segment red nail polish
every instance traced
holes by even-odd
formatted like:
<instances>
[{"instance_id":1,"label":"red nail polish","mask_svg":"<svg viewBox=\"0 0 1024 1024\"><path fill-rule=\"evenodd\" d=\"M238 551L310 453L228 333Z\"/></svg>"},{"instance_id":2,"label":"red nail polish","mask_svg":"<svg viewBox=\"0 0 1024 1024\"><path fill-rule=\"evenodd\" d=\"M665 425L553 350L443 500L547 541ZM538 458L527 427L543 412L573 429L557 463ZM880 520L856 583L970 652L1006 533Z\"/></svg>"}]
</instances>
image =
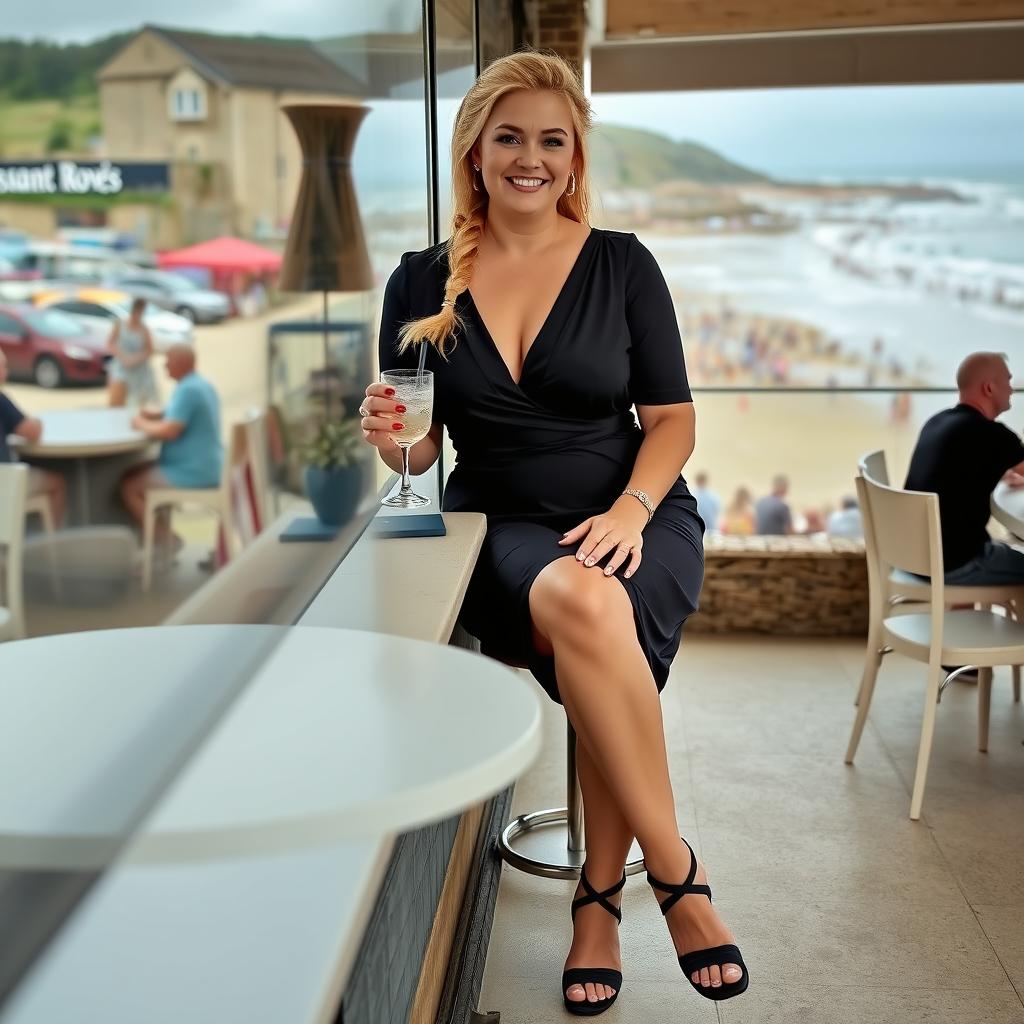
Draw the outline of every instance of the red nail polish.
<instances>
[{"instance_id":1,"label":"red nail polish","mask_svg":"<svg viewBox=\"0 0 1024 1024\"><path fill-rule=\"evenodd\" d=\"M393 430L399 430L404 429L404 425L401 423L394 423L393 426Z\"/></svg>"},{"instance_id":2,"label":"red nail polish","mask_svg":"<svg viewBox=\"0 0 1024 1024\"><path fill-rule=\"evenodd\" d=\"M403 405L397 405L396 408L396 412L400 413L404 413L407 409L408 408Z\"/></svg>"},{"instance_id":3,"label":"red nail polish","mask_svg":"<svg viewBox=\"0 0 1024 1024\"><path fill-rule=\"evenodd\" d=\"M395 393L395 389L390 387L389 387L385 389L385 394L388 396L393 396Z\"/></svg>"}]
</instances>

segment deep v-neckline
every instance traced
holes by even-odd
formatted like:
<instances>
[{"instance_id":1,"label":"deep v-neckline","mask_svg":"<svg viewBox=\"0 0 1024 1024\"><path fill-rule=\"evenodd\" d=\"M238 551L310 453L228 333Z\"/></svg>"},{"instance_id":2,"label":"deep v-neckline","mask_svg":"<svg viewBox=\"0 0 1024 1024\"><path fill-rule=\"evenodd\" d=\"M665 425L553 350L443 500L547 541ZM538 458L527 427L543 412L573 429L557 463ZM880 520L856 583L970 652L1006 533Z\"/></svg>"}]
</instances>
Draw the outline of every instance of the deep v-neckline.
<instances>
[{"instance_id":1,"label":"deep v-neckline","mask_svg":"<svg viewBox=\"0 0 1024 1024\"><path fill-rule=\"evenodd\" d=\"M520 388L530 358L545 333L569 286L582 264L584 256L597 230L591 227L563 283L555 297L540 327L524 353L518 379L513 376L512 371L498 347L490 330L470 290L466 289L465 296L488 342L488 347L506 371L508 378L516 388Z\"/></svg>"}]
</instances>

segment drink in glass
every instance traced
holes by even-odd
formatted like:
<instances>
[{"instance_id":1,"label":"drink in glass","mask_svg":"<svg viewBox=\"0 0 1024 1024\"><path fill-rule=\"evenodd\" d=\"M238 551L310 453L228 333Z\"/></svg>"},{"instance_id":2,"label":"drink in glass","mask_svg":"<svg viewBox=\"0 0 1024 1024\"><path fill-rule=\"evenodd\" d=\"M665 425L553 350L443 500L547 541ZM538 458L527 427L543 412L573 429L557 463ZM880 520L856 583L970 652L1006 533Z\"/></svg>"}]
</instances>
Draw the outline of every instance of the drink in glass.
<instances>
[{"instance_id":1,"label":"drink in glass","mask_svg":"<svg viewBox=\"0 0 1024 1024\"><path fill-rule=\"evenodd\" d=\"M432 424L433 390L433 371L410 369L382 371L381 382L395 391L393 398L396 402L406 407L406 413L399 414L404 427L402 431L394 433L393 438L402 451L402 484L398 493L381 501L383 506L398 508L411 508L429 504L429 499L416 494L411 487L409 468L409 451L411 446L426 436Z\"/></svg>"}]
</instances>

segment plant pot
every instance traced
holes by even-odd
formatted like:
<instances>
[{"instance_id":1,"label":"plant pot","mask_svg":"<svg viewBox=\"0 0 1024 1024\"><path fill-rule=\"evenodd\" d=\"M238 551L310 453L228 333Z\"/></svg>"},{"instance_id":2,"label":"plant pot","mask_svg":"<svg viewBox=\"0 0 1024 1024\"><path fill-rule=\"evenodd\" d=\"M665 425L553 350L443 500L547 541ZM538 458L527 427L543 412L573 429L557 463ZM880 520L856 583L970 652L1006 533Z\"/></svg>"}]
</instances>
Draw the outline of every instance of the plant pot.
<instances>
[{"instance_id":1,"label":"plant pot","mask_svg":"<svg viewBox=\"0 0 1024 1024\"><path fill-rule=\"evenodd\" d=\"M358 505L362 494L364 474L362 465L323 469L314 466L306 467L305 474L306 491L320 522L330 526L341 526L350 520Z\"/></svg>"}]
</instances>

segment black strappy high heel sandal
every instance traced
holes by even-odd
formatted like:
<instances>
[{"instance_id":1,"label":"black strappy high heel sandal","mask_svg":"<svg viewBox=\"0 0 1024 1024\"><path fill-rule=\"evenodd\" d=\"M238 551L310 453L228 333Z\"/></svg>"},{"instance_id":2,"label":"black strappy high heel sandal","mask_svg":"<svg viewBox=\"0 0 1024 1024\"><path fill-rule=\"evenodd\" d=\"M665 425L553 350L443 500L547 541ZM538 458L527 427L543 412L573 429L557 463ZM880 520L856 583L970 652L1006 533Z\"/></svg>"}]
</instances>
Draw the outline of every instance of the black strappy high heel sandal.
<instances>
[{"instance_id":1,"label":"black strappy high heel sandal","mask_svg":"<svg viewBox=\"0 0 1024 1024\"><path fill-rule=\"evenodd\" d=\"M562 973L562 989L564 1005L569 1013L581 1016L591 1016L603 1013L616 999L621 989L622 975L620 971L608 968L587 968L569 968ZM609 889L599 892L593 888L586 877L584 867L581 871L580 880L586 894L577 898L571 904L571 917L574 922L577 911L587 904L596 903L621 922L621 910L607 899L620 892L626 883L625 871L619 882ZM567 989L574 985L584 986L588 983L599 984L614 989L614 995L596 1002L585 1000L574 1001L567 998Z\"/></svg>"},{"instance_id":2,"label":"black strappy high heel sandal","mask_svg":"<svg viewBox=\"0 0 1024 1024\"><path fill-rule=\"evenodd\" d=\"M748 988L749 974L738 947L732 943L694 951L678 957L680 965L692 987L706 998L713 1000L724 1000L740 994ZM694 884L698 863L696 855L688 843L683 839L691 856L691 864L686 880L681 884L667 884L656 879L647 870L647 880L651 887L672 894L663 902L658 898L663 916L684 896L690 894L706 895L710 903L712 895L710 886ZM705 986L693 982L691 975L703 969L732 963L740 967L743 973L738 981L730 983L723 982L719 987Z\"/></svg>"}]
</instances>

